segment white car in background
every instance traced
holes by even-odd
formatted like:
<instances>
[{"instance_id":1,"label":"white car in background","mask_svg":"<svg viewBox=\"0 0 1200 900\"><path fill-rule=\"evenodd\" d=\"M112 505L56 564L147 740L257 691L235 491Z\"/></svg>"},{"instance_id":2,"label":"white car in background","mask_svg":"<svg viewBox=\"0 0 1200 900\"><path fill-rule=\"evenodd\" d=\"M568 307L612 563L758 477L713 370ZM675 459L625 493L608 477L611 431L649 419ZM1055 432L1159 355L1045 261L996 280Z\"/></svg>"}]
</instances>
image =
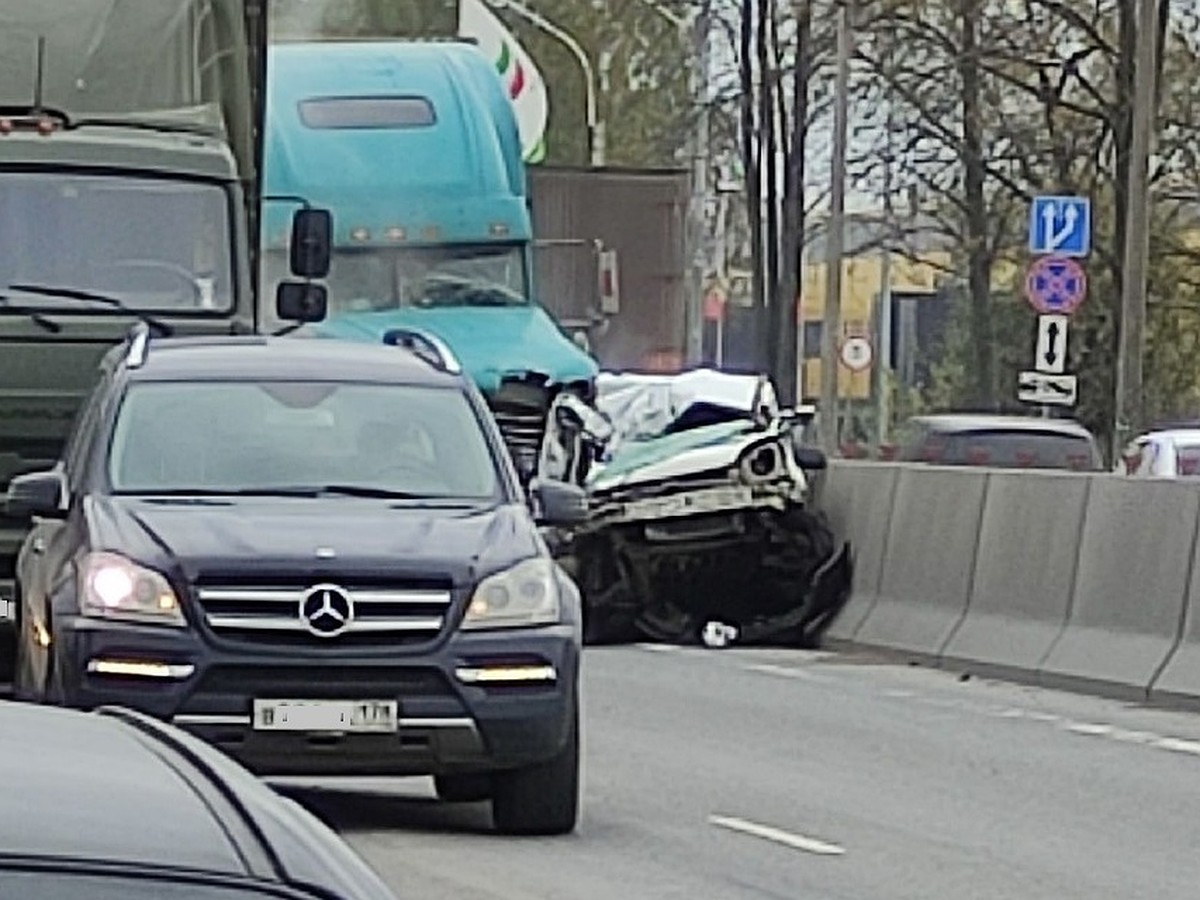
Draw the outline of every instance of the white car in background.
<instances>
[{"instance_id":1,"label":"white car in background","mask_svg":"<svg viewBox=\"0 0 1200 900\"><path fill-rule=\"evenodd\" d=\"M1140 436L1130 443L1123 455L1124 473L1132 477L1147 478L1175 478L1200 476L1200 428L1154 430Z\"/></svg>"}]
</instances>

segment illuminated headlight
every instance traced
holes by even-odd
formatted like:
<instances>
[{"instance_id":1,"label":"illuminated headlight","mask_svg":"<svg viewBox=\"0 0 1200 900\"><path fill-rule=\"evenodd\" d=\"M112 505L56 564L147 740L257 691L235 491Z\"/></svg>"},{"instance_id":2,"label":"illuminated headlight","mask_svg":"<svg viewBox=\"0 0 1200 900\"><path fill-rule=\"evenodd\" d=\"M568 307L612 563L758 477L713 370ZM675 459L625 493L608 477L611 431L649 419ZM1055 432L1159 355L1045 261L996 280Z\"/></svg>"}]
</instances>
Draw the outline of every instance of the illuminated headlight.
<instances>
[{"instance_id":1,"label":"illuminated headlight","mask_svg":"<svg viewBox=\"0 0 1200 900\"><path fill-rule=\"evenodd\" d=\"M562 615L553 562L548 559L538 558L525 561L511 568L488 577L479 584L470 601L462 627L467 630L534 626L557 623Z\"/></svg>"},{"instance_id":2,"label":"illuminated headlight","mask_svg":"<svg viewBox=\"0 0 1200 900\"><path fill-rule=\"evenodd\" d=\"M739 462L739 466L743 479L750 483L773 481L785 474L786 468L782 445L778 442L773 442L758 444L744 452Z\"/></svg>"},{"instance_id":3,"label":"illuminated headlight","mask_svg":"<svg viewBox=\"0 0 1200 900\"><path fill-rule=\"evenodd\" d=\"M116 554L98 552L87 555L82 565L80 590L81 610L85 615L179 626L186 625L178 598L164 576Z\"/></svg>"}]
</instances>

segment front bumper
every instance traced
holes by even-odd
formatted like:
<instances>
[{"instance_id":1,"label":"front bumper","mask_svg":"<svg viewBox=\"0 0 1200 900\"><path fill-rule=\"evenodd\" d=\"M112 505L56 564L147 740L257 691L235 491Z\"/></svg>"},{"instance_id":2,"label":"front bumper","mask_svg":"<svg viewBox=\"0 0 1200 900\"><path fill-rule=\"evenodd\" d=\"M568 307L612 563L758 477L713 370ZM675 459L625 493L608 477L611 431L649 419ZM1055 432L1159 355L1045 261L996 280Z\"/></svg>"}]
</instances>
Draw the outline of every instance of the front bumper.
<instances>
[{"instance_id":1,"label":"front bumper","mask_svg":"<svg viewBox=\"0 0 1200 900\"><path fill-rule=\"evenodd\" d=\"M538 763L555 755L568 739L580 663L577 637L570 625L455 635L428 652L270 653L211 646L192 631L114 623L72 616L56 619L54 653L61 702L75 708L124 705L173 723L219 747L254 772L264 775L418 775L494 771ZM254 730L252 720L253 699L324 700L396 700L399 708L399 731L385 734L278 732ZM516 663L554 668L555 680L513 684L464 684L458 669ZM156 677L89 673L88 663L97 660L160 662L172 667L172 674Z\"/></svg>"}]
</instances>

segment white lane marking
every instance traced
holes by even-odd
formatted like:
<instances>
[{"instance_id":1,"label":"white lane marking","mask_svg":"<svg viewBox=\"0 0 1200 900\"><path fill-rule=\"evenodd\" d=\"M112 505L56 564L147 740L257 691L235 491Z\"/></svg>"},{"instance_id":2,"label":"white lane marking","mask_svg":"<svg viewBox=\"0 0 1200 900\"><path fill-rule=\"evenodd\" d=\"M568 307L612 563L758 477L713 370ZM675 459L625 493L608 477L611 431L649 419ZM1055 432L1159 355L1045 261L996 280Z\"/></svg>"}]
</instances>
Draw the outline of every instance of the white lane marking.
<instances>
[{"instance_id":1,"label":"white lane marking","mask_svg":"<svg viewBox=\"0 0 1200 900\"><path fill-rule=\"evenodd\" d=\"M905 699L915 697L915 692L909 690L897 689L888 689L883 692L883 695L890 698Z\"/></svg>"},{"instance_id":2,"label":"white lane marking","mask_svg":"<svg viewBox=\"0 0 1200 900\"><path fill-rule=\"evenodd\" d=\"M1195 755L1200 755L1200 742L1173 738L1162 738L1153 744L1156 748Z\"/></svg>"},{"instance_id":3,"label":"white lane marking","mask_svg":"<svg viewBox=\"0 0 1200 900\"><path fill-rule=\"evenodd\" d=\"M1062 725L1065 730L1082 735L1101 736L1109 735L1113 730L1113 726L1104 724L1096 724L1080 722L1067 722Z\"/></svg>"},{"instance_id":4,"label":"white lane marking","mask_svg":"<svg viewBox=\"0 0 1200 900\"><path fill-rule=\"evenodd\" d=\"M1029 711L1025 715L1032 720L1040 722L1053 723L1057 723L1062 721L1063 717L1059 715L1051 713L1046 713L1038 711Z\"/></svg>"},{"instance_id":5,"label":"white lane marking","mask_svg":"<svg viewBox=\"0 0 1200 900\"><path fill-rule=\"evenodd\" d=\"M1120 728L1114 728L1108 736L1114 740L1128 743L1141 744L1153 744L1164 739L1162 737L1151 732L1131 730Z\"/></svg>"},{"instance_id":6,"label":"white lane marking","mask_svg":"<svg viewBox=\"0 0 1200 900\"><path fill-rule=\"evenodd\" d=\"M746 671L793 679L822 683L831 683L833 679L817 675L799 668L788 667L772 664L752 664L741 667Z\"/></svg>"},{"instance_id":7,"label":"white lane marking","mask_svg":"<svg viewBox=\"0 0 1200 900\"><path fill-rule=\"evenodd\" d=\"M843 855L846 851L842 847L816 839L734 817L711 815L708 820L712 825L768 840L806 852L821 855Z\"/></svg>"},{"instance_id":8,"label":"white lane marking","mask_svg":"<svg viewBox=\"0 0 1200 900\"><path fill-rule=\"evenodd\" d=\"M679 652L681 648L677 645L648 643L639 643L635 645L639 649L650 652L669 653Z\"/></svg>"}]
</instances>

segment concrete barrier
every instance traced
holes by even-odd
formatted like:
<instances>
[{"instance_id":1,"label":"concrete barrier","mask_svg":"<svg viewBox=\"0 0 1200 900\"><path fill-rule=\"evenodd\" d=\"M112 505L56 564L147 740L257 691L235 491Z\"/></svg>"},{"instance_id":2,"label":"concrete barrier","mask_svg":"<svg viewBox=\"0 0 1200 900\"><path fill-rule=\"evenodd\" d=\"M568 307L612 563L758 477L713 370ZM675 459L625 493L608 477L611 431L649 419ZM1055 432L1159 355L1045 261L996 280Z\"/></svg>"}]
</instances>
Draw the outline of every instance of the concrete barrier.
<instances>
[{"instance_id":1,"label":"concrete barrier","mask_svg":"<svg viewBox=\"0 0 1200 900\"><path fill-rule=\"evenodd\" d=\"M850 540L854 562L853 593L826 633L832 641L851 641L877 599L898 473L897 467L860 461L832 460L824 474L818 503L839 541Z\"/></svg>"},{"instance_id":2,"label":"concrete barrier","mask_svg":"<svg viewBox=\"0 0 1200 900\"><path fill-rule=\"evenodd\" d=\"M1197 522L1200 515L1200 488L1179 481L1141 481L1106 475L1093 477L1087 503L1071 608L1066 627L1039 667L1039 682L1054 687L1099 689L1111 695L1144 698L1180 640L1195 551Z\"/></svg>"},{"instance_id":3,"label":"concrete barrier","mask_svg":"<svg viewBox=\"0 0 1200 900\"><path fill-rule=\"evenodd\" d=\"M972 584L978 538L989 473L983 469L900 465L877 599L854 636L855 643L898 650L924 657L937 656L963 618Z\"/></svg>"},{"instance_id":4,"label":"concrete barrier","mask_svg":"<svg viewBox=\"0 0 1200 900\"><path fill-rule=\"evenodd\" d=\"M1160 674L1150 686L1150 696L1152 700L1184 705L1194 708L1200 706L1200 541L1193 548L1186 609L1182 640L1168 659ZM1184 529L1188 523L1180 522L1176 526Z\"/></svg>"},{"instance_id":5,"label":"concrete barrier","mask_svg":"<svg viewBox=\"0 0 1200 900\"><path fill-rule=\"evenodd\" d=\"M1085 508L1091 482L1087 474L1036 472L996 471L991 475L984 506L972 587L966 617L942 651L943 664L980 674L1025 678L1035 673L1066 625L1075 579Z\"/></svg>"}]
</instances>

